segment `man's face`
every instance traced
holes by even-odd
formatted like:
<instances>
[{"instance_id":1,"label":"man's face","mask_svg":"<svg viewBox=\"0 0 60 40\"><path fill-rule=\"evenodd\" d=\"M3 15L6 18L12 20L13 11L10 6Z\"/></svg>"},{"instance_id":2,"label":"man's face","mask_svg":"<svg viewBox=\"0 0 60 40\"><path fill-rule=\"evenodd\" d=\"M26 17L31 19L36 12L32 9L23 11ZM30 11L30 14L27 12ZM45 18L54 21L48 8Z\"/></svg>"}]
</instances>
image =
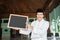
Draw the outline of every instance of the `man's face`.
<instances>
[{"instance_id":1,"label":"man's face","mask_svg":"<svg viewBox=\"0 0 60 40\"><path fill-rule=\"evenodd\" d=\"M42 20L44 16L43 13L44 12L38 12L37 14L37 18L40 22Z\"/></svg>"}]
</instances>

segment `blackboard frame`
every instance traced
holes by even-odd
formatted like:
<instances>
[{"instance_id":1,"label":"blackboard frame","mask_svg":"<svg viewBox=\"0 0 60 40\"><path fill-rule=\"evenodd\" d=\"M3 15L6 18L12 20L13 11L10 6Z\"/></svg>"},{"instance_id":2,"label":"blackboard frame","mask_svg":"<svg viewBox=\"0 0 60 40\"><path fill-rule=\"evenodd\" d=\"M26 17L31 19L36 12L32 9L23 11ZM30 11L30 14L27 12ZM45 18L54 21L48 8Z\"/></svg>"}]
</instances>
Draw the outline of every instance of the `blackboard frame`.
<instances>
[{"instance_id":1,"label":"blackboard frame","mask_svg":"<svg viewBox=\"0 0 60 40\"><path fill-rule=\"evenodd\" d=\"M14 16L21 17L25 17L26 18L26 22L24 23L27 23L28 19L28 16L21 15L15 14L10 14L7 27L9 28L16 29L22 29L18 27L8 26L10 25L10 21L13 15ZM25 29L26 27L26 26L25 24Z\"/></svg>"}]
</instances>

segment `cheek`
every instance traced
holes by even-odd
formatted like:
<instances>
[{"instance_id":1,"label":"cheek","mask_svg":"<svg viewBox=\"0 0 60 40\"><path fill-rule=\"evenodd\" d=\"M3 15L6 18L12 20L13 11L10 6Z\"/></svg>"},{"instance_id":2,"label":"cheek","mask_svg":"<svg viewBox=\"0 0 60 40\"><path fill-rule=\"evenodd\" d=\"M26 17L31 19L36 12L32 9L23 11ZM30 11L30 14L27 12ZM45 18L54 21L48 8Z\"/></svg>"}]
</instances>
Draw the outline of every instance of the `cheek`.
<instances>
[{"instance_id":1,"label":"cheek","mask_svg":"<svg viewBox=\"0 0 60 40\"><path fill-rule=\"evenodd\" d=\"M44 17L44 15L40 16L43 17Z\"/></svg>"}]
</instances>

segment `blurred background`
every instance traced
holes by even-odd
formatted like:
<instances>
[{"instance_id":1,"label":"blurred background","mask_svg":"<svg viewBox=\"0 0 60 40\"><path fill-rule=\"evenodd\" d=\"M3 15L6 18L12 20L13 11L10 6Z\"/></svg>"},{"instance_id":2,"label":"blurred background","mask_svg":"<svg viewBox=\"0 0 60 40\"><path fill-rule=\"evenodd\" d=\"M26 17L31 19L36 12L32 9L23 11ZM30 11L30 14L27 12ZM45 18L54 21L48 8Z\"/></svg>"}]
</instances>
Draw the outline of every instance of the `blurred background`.
<instances>
[{"instance_id":1,"label":"blurred background","mask_svg":"<svg viewBox=\"0 0 60 40\"><path fill-rule=\"evenodd\" d=\"M8 18L9 20L9 15L12 14L24 15L29 17L29 23L30 23L35 20L36 20L36 9L39 8L40 8L45 10L44 14L45 12L44 16L45 14L44 19L50 22L50 24L49 28L47 32L49 33L47 34L48 40L60 40L60 0L0 0L0 40L30 40L30 35L25 35L19 34L19 30L15 30L7 28Z\"/></svg>"}]
</instances>

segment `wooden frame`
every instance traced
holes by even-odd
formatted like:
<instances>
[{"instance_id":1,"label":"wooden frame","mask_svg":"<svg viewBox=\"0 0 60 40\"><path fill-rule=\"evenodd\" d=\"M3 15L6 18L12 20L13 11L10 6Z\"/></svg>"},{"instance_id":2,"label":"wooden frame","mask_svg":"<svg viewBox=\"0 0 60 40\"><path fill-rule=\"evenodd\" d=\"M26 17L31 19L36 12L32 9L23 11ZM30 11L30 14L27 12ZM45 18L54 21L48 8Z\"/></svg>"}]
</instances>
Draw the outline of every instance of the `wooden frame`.
<instances>
[{"instance_id":1,"label":"wooden frame","mask_svg":"<svg viewBox=\"0 0 60 40\"><path fill-rule=\"evenodd\" d=\"M11 14L10 14L7 27L10 28L15 29L26 28L26 23L28 20L28 16L21 15ZM23 26L23 27L22 28L22 26Z\"/></svg>"}]
</instances>

